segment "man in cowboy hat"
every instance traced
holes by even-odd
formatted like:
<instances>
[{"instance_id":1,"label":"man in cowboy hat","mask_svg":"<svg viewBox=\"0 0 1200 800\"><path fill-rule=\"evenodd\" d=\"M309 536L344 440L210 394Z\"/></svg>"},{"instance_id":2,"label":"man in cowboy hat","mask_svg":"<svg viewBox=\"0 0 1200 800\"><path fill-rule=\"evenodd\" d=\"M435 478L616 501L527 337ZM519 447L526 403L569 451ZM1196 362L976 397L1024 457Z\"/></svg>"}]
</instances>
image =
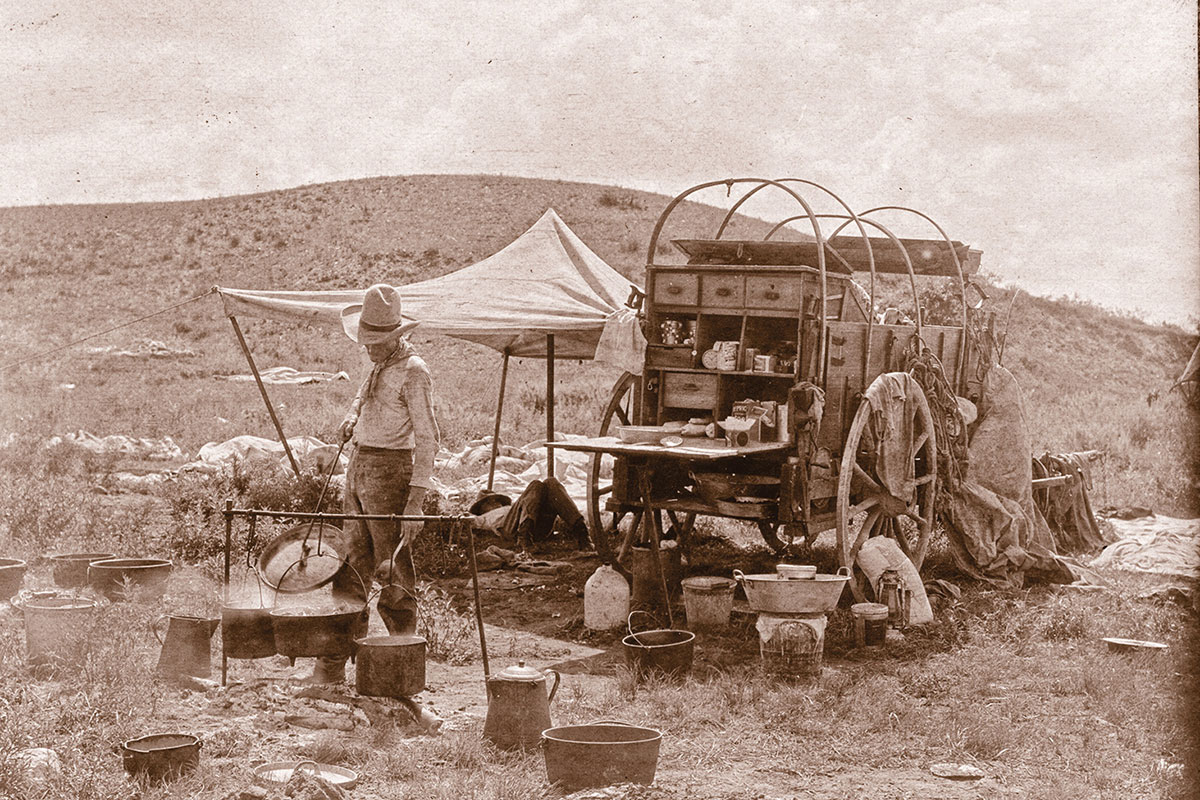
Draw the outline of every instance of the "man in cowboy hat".
<instances>
[{"instance_id":1,"label":"man in cowboy hat","mask_svg":"<svg viewBox=\"0 0 1200 800\"><path fill-rule=\"evenodd\" d=\"M354 440L345 485L344 513L419 515L431 478L440 433L433 413L431 371L404 336L418 323L403 320L399 292L392 286L379 284L369 287L361 305L350 305L342 311L343 328L349 337L363 346L374 367L360 388L339 430L343 441ZM416 632L415 572L411 547L422 523L379 520L345 520L344 539L348 560L333 581L334 598L349 602L364 603L373 577L384 585L376 607L391 635ZM344 681L345 659L319 659L310 680L317 683Z\"/></svg>"}]
</instances>

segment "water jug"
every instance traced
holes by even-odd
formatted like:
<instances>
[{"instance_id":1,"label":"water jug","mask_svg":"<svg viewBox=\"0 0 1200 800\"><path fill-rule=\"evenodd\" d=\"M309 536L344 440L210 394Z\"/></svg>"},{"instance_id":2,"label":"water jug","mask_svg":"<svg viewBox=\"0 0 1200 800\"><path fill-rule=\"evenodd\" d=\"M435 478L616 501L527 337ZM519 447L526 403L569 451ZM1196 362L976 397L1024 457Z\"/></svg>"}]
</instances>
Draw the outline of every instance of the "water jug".
<instances>
[{"instance_id":1,"label":"water jug","mask_svg":"<svg viewBox=\"0 0 1200 800\"><path fill-rule=\"evenodd\" d=\"M584 623L587 628L593 630L607 630L624 625L629 613L630 588L625 578L607 563L601 565L585 583L584 594Z\"/></svg>"}]
</instances>

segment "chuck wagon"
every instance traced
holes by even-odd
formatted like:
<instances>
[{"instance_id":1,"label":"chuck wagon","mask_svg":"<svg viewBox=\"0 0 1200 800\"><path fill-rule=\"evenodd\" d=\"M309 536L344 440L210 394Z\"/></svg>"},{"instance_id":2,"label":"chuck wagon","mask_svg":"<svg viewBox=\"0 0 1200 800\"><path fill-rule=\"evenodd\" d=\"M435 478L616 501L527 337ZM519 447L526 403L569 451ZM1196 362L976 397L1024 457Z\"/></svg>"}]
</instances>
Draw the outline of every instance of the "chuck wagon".
<instances>
[{"instance_id":1,"label":"chuck wagon","mask_svg":"<svg viewBox=\"0 0 1200 800\"><path fill-rule=\"evenodd\" d=\"M981 253L951 238L929 216L911 209L888 206L855 213L832 193L809 180L740 178L698 184L675 197L661 214L650 238L639 318L648 343L641 375L626 373L615 384L594 438L555 445L591 453L587 519L598 551L621 569L633 546L673 535L686 550L696 515L711 515L756 525L766 543L781 555L801 540L811 545L821 532L835 529L837 561L852 571L859 548L872 535L891 535L920 570L934 528L939 482L952 478L965 448L964 400L978 402L992 347L992 315L982 309L982 289L967 302ZM714 188L733 200L717 227L704 238L659 238L680 226L674 217L699 217L688 198ZM756 238L731 238L727 231L748 226L736 213L763 189L781 197L792 211L763 226ZM936 235L927 239L898 238L879 219L912 218ZM876 309L876 293L885 283L903 285L905 313ZM939 325L927 322L918 284L938 283ZM818 192L838 203L841 214L817 214L806 198ZM739 415L746 422L716 430L711 427ZM885 408L899 392L906 396L885 415ZM855 595L863 598L860 580L852 580Z\"/></svg>"}]
</instances>

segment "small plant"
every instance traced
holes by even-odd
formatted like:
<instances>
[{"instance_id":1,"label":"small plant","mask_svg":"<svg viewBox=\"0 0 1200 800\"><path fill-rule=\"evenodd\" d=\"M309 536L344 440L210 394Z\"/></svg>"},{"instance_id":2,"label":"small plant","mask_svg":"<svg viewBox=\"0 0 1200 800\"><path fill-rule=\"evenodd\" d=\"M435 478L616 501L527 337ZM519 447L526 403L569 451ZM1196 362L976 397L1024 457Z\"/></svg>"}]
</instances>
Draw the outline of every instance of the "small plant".
<instances>
[{"instance_id":1,"label":"small plant","mask_svg":"<svg viewBox=\"0 0 1200 800\"><path fill-rule=\"evenodd\" d=\"M644 205L632 194L623 194L611 191L605 191L598 197L597 204L603 207L615 208L624 211L644 210Z\"/></svg>"},{"instance_id":2,"label":"small plant","mask_svg":"<svg viewBox=\"0 0 1200 800\"><path fill-rule=\"evenodd\" d=\"M475 651L473 641L474 628L472 619L455 608L454 599L445 591L430 583L419 583L416 590L418 609L418 632L426 639L428 656L434 660L456 665L469 663L474 657Z\"/></svg>"}]
</instances>

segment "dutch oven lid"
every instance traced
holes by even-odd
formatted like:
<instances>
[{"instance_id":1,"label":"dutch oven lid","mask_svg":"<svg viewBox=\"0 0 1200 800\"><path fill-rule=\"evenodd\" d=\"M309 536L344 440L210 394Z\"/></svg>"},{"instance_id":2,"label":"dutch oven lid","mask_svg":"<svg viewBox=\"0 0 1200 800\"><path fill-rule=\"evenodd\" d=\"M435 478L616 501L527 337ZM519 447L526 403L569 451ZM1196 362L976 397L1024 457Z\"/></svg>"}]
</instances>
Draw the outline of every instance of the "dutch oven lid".
<instances>
[{"instance_id":1,"label":"dutch oven lid","mask_svg":"<svg viewBox=\"0 0 1200 800\"><path fill-rule=\"evenodd\" d=\"M545 680L545 674L531 667L525 666L525 662L522 659L517 665L508 667L497 674L495 677L506 680L517 681L537 682Z\"/></svg>"},{"instance_id":2,"label":"dutch oven lid","mask_svg":"<svg viewBox=\"0 0 1200 800\"><path fill-rule=\"evenodd\" d=\"M279 592L292 593L311 591L329 582L341 568L345 558L340 552L341 529L326 523L303 523L287 529L268 544L258 558L257 571L263 582Z\"/></svg>"}]
</instances>

